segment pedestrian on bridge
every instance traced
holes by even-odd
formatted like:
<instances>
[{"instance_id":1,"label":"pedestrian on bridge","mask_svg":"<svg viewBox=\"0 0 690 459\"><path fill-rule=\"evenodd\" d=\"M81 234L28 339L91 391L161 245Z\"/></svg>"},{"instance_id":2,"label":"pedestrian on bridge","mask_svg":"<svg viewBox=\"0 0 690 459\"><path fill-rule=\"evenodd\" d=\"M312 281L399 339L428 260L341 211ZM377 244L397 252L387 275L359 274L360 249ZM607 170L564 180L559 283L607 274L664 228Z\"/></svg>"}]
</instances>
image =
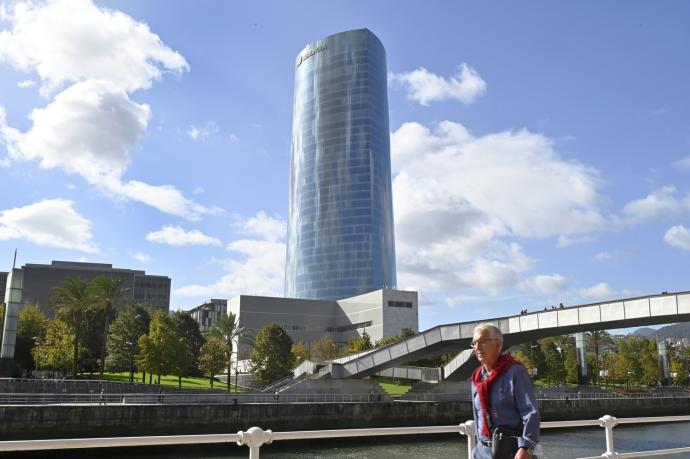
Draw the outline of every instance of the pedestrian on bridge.
<instances>
[{"instance_id":1,"label":"pedestrian on bridge","mask_svg":"<svg viewBox=\"0 0 690 459\"><path fill-rule=\"evenodd\" d=\"M475 327L471 345L480 364L472 376L472 390L473 412L477 435L477 444L473 451L472 459L535 459L535 448L538 444L540 420L537 401L527 369L508 354L501 354L503 339L500 329L492 324L481 324Z\"/></svg>"}]
</instances>

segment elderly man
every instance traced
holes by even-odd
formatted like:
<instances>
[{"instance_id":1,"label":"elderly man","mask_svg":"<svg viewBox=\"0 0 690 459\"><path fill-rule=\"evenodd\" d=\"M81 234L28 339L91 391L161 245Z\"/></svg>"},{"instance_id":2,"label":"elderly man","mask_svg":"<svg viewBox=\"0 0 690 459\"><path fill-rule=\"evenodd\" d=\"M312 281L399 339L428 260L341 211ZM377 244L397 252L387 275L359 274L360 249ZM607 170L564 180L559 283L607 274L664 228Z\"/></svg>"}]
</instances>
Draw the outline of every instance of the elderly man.
<instances>
[{"instance_id":1,"label":"elderly man","mask_svg":"<svg viewBox=\"0 0 690 459\"><path fill-rule=\"evenodd\" d=\"M481 324L475 327L471 345L481 365L472 374L472 394L474 419L477 430L477 445L473 452L473 459L509 458L513 459L532 459L538 442L540 419L531 381L526 369L508 354L501 354L503 339L501 331L493 324ZM492 432L496 429L506 432L504 440L496 442L496 438L492 439ZM495 452L500 446L504 449L508 446L509 452L492 456L492 445Z\"/></svg>"}]
</instances>

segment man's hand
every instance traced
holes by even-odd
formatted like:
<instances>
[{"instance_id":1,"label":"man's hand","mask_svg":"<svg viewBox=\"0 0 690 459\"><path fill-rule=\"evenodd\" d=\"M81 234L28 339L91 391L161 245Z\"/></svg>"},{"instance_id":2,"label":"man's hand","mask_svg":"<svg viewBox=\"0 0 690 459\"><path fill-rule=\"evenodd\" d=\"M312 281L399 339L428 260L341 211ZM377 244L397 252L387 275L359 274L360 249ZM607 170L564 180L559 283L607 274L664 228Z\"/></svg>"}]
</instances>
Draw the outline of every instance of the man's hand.
<instances>
[{"instance_id":1,"label":"man's hand","mask_svg":"<svg viewBox=\"0 0 690 459\"><path fill-rule=\"evenodd\" d=\"M528 450L524 448L520 448L516 454L514 459L531 459L533 455Z\"/></svg>"}]
</instances>

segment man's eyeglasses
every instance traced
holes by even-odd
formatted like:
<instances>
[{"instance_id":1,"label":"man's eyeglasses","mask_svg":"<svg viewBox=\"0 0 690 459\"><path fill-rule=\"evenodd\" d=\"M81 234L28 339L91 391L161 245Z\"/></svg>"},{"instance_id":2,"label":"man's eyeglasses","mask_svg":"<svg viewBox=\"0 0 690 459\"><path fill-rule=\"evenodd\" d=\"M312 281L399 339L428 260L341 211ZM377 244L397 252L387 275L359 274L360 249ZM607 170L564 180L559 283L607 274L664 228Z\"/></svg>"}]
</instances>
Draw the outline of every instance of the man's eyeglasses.
<instances>
[{"instance_id":1,"label":"man's eyeglasses","mask_svg":"<svg viewBox=\"0 0 690 459\"><path fill-rule=\"evenodd\" d=\"M482 347L490 341L496 341L499 339L487 339L479 341L474 341L470 343L470 347L473 348Z\"/></svg>"}]
</instances>

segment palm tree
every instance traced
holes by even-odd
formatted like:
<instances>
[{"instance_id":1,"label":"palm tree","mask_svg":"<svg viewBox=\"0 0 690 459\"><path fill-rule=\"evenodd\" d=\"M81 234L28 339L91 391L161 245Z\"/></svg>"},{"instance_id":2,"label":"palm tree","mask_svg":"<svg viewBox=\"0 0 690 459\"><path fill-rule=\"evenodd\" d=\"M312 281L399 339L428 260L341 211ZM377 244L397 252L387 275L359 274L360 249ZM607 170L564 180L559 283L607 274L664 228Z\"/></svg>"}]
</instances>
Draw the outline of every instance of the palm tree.
<instances>
[{"instance_id":1,"label":"palm tree","mask_svg":"<svg viewBox=\"0 0 690 459\"><path fill-rule=\"evenodd\" d=\"M227 391L230 391L232 357L234 341L242 340L247 338L248 330L239 324L239 319L232 312L228 312L228 316L221 316L214 327L210 330L210 335L222 339L227 347L228 356L227 371L228 378L227 383Z\"/></svg>"},{"instance_id":2,"label":"palm tree","mask_svg":"<svg viewBox=\"0 0 690 459\"><path fill-rule=\"evenodd\" d=\"M113 308L119 304L128 290L123 284L123 280L110 276L99 276L92 281L91 286L95 300L104 313L104 330L100 363L100 379L103 379L104 368L106 353L106 345L111 316L113 313Z\"/></svg>"},{"instance_id":3,"label":"palm tree","mask_svg":"<svg viewBox=\"0 0 690 459\"><path fill-rule=\"evenodd\" d=\"M605 345L614 346L614 340L606 330L594 330L586 333L586 341L589 346L593 348L595 356L595 365L596 369L595 374L595 383L598 384L599 360L599 352L601 347Z\"/></svg>"},{"instance_id":4,"label":"palm tree","mask_svg":"<svg viewBox=\"0 0 690 459\"><path fill-rule=\"evenodd\" d=\"M79 353L79 344L80 332L83 316L86 310L93 305L93 297L89 284L80 278L75 277L65 279L61 285L53 288L53 296L51 299L52 304L57 308L58 313L63 315L70 319L75 326L72 375L76 379L77 377L77 369Z\"/></svg>"}]
</instances>

